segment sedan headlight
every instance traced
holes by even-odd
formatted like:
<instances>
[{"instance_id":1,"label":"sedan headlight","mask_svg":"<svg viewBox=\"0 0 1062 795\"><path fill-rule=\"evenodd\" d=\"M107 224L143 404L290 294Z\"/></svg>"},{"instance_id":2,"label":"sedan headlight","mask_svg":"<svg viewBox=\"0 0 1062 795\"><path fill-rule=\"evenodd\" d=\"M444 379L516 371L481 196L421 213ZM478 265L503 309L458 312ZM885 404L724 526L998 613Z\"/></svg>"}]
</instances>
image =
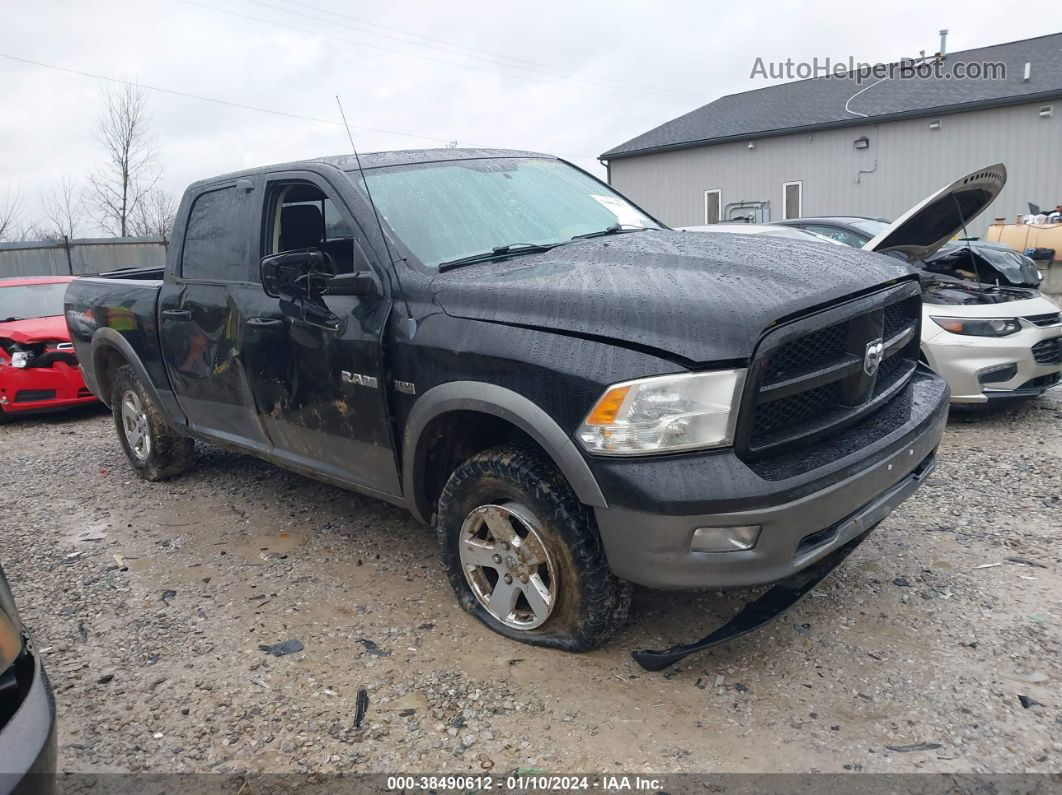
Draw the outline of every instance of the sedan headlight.
<instances>
[{"instance_id":1,"label":"sedan headlight","mask_svg":"<svg viewBox=\"0 0 1062 795\"><path fill-rule=\"evenodd\" d=\"M32 352L28 351L15 351L11 353L11 366L18 368L24 368L28 366L33 356Z\"/></svg>"},{"instance_id":2,"label":"sedan headlight","mask_svg":"<svg viewBox=\"0 0 1062 795\"><path fill-rule=\"evenodd\" d=\"M1020 331L1022 327L1019 321L1014 318L990 318L978 319L932 316L932 320L940 327L954 334L984 337L1003 337Z\"/></svg>"},{"instance_id":3,"label":"sedan headlight","mask_svg":"<svg viewBox=\"0 0 1062 795\"><path fill-rule=\"evenodd\" d=\"M738 402L746 370L730 370L660 376L619 383L608 388L589 413L576 434L587 452L612 455L639 455L726 446L732 443Z\"/></svg>"},{"instance_id":4,"label":"sedan headlight","mask_svg":"<svg viewBox=\"0 0 1062 795\"><path fill-rule=\"evenodd\" d=\"M0 610L0 674L6 671L11 664L17 659L23 648L22 638L14 622L7 614Z\"/></svg>"}]
</instances>

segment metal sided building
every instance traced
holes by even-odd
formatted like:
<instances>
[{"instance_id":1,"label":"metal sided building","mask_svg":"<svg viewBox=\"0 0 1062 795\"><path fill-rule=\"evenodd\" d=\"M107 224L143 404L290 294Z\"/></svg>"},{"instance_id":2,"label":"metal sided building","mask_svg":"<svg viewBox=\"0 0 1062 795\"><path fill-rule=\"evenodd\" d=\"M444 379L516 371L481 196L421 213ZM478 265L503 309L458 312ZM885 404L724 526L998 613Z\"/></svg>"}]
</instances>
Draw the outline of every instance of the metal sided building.
<instances>
[{"instance_id":1,"label":"metal sided building","mask_svg":"<svg viewBox=\"0 0 1062 795\"><path fill-rule=\"evenodd\" d=\"M935 190L980 167L1003 161L1009 180L994 204L968 228L971 235L982 236L992 219L1029 212L1029 202L1049 209L1062 202L1062 32L1041 37L943 55L937 76L920 78L859 79L853 74L785 83L720 98L601 154L611 184L667 224L677 227L746 219L760 222L817 215L856 215L892 219ZM973 66L991 77L959 78Z\"/></svg>"}]
</instances>

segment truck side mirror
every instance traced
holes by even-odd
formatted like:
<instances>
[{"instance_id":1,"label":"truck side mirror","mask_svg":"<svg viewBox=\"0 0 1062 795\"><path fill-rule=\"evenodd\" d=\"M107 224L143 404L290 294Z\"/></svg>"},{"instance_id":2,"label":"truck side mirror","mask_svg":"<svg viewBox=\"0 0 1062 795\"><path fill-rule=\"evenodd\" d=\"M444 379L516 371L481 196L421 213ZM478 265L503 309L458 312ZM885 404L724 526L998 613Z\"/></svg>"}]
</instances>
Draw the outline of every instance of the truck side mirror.
<instances>
[{"instance_id":1,"label":"truck side mirror","mask_svg":"<svg viewBox=\"0 0 1062 795\"><path fill-rule=\"evenodd\" d=\"M333 277L328 283L326 295L362 296L370 294L375 290L375 283L369 270L339 274Z\"/></svg>"},{"instance_id":2,"label":"truck side mirror","mask_svg":"<svg viewBox=\"0 0 1062 795\"><path fill-rule=\"evenodd\" d=\"M330 280L335 276L334 265L331 258L327 253L315 248L306 248L265 256L260 263L260 272L263 289L269 297L306 298L320 296L327 292Z\"/></svg>"}]
</instances>

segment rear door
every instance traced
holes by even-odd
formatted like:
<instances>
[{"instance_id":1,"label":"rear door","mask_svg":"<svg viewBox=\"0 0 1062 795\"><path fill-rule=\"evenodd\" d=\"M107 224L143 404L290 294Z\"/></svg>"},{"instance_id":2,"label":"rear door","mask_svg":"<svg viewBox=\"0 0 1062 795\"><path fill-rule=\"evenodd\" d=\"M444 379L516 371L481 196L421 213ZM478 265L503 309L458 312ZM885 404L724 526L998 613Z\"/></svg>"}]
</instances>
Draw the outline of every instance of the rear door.
<instances>
[{"instance_id":1,"label":"rear door","mask_svg":"<svg viewBox=\"0 0 1062 795\"><path fill-rule=\"evenodd\" d=\"M163 285L159 299L160 337L167 369L177 399L192 429L222 441L259 450L269 450L269 441L257 411L245 371L243 358L245 325L242 309L248 298L261 290L251 277L257 268L257 253L253 248L251 182L243 180L238 183L221 183L205 188L192 199L176 264Z\"/></svg>"},{"instance_id":2,"label":"rear door","mask_svg":"<svg viewBox=\"0 0 1062 795\"><path fill-rule=\"evenodd\" d=\"M314 247L331 255L337 274L366 270L373 274L375 289L368 296L323 296L326 306L340 320L337 328L315 326L282 313L279 299L270 297L260 288L247 302L244 334L248 374L259 414L277 455L290 463L389 494L401 494L390 424L382 341L390 306L389 281L373 256L341 193L321 175L301 171L276 174L261 178L261 202L256 223L262 231L256 257Z\"/></svg>"}]
</instances>

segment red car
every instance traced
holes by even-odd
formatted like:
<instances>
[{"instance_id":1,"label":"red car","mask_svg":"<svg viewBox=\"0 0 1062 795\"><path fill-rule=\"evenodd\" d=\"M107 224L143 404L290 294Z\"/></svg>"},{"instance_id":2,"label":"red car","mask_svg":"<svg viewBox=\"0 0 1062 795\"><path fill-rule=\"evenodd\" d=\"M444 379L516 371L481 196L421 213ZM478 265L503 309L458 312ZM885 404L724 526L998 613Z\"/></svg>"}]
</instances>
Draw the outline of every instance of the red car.
<instances>
[{"instance_id":1,"label":"red car","mask_svg":"<svg viewBox=\"0 0 1062 795\"><path fill-rule=\"evenodd\" d=\"M4 279L0 280L0 422L20 414L66 409L79 405L93 403L96 399L85 386L66 324L63 301L66 287L73 277L45 276Z\"/></svg>"}]
</instances>

